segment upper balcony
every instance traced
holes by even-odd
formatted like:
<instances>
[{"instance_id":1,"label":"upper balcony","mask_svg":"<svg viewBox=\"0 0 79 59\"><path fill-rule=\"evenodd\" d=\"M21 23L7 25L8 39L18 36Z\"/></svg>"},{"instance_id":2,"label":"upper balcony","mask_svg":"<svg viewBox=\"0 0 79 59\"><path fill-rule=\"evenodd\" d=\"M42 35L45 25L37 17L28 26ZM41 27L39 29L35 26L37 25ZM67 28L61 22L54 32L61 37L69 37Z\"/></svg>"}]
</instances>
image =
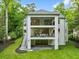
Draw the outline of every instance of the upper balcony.
<instances>
[{"instance_id":1,"label":"upper balcony","mask_svg":"<svg viewBox=\"0 0 79 59\"><path fill-rule=\"evenodd\" d=\"M43 25L47 25L45 26L50 25L55 25L55 18L53 17L32 17L31 20L31 25L34 26L39 25L39 26Z\"/></svg>"}]
</instances>

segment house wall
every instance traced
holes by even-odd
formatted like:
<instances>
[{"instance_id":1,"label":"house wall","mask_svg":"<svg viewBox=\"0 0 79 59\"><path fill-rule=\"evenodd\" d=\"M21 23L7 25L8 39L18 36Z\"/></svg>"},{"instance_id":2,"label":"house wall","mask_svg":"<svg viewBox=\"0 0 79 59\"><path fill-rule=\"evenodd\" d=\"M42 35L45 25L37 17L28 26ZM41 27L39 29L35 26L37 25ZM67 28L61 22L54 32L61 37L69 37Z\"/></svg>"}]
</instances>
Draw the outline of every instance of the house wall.
<instances>
[{"instance_id":1,"label":"house wall","mask_svg":"<svg viewBox=\"0 0 79 59\"><path fill-rule=\"evenodd\" d=\"M65 20L64 19L60 19L60 24L59 26L60 30L59 35L59 39L58 42L59 40L59 45L65 45Z\"/></svg>"},{"instance_id":2,"label":"house wall","mask_svg":"<svg viewBox=\"0 0 79 59\"><path fill-rule=\"evenodd\" d=\"M68 30L67 21L66 23L64 19L63 19L61 20L60 21L61 24L59 25L60 29L60 31L58 35L59 35L58 44L61 45L66 45L66 42L68 42ZM54 45L54 41L53 44L51 40L50 39L48 42L48 45Z\"/></svg>"},{"instance_id":3,"label":"house wall","mask_svg":"<svg viewBox=\"0 0 79 59\"><path fill-rule=\"evenodd\" d=\"M61 45L65 45L65 37L66 39L65 34L65 20L64 19L60 19L60 24L58 25L60 28L60 32L58 34L58 44ZM34 16L31 15L27 17L30 17L28 18L33 17L56 17L58 16L54 16L50 15L51 16L47 15L42 15L44 16L38 15L32 15ZM54 45L54 41L52 40L53 41L48 41L49 46L50 45Z\"/></svg>"},{"instance_id":4,"label":"house wall","mask_svg":"<svg viewBox=\"0 0 79 59\"><path fill-rule=\"evenodd\" d=\"M27 20L25 21L27 26L25 27L26 28L26 31L27 33L24 32L24 38L22 43L22 46L20 50L28 48L27 49L31 49L31 43L32 42L30 38L31 38L31 29L30 29L31 27L30 26L31 26L31 17L55 17L55 38L51 40L48 41L48 45L54 45L54 47L55 49L58 49L58 45L65 45L65 41L66 41L66 35L68 34L65 32L65 28L66 28L67 24L65 24L65 20L64 19L59 19L60 20L60 24L58 24L58 16L55 15L28 15L25 20ZM58 32L58 28L60 28L60 32ZM32 44L35 45L35 41ZM66 25L66 26L65 25ZM33 33L32 33L33 34ZM65 33L66 33L66 34Z\"/></svg>"}]
</instances>

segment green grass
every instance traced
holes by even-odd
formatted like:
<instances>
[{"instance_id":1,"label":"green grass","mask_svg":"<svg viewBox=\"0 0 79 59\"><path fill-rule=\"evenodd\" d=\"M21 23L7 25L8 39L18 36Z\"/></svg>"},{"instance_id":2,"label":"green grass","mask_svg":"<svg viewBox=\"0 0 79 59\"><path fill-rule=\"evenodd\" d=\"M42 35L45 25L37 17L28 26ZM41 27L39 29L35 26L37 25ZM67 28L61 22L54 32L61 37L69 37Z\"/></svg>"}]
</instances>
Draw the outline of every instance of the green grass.
<instances>
[{"instance_id":1,"label":"green grass","mask_svg":"<svg viewBox=\"0 0 79 59\"><path fill-rule=\"evenodd\" d=\"M16 42L8 47L3 51L0 53L0 59L79 59L79 49L75 48L74 46L70 41L67 45L67 46L61 48L63 49L59 50L45 50L35 51L23 53L20 54L15 52L15 51L19 46L21 44L22 38L19 38Z\"/></svg>"}]
</instances>

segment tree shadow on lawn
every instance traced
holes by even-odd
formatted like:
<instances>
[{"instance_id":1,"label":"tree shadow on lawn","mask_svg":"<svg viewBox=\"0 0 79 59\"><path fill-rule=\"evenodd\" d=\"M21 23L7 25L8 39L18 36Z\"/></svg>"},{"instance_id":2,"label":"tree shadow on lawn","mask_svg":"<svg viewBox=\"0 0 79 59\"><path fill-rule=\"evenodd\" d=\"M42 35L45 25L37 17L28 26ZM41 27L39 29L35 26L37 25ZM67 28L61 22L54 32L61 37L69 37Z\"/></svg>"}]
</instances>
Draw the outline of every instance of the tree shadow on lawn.
<instances>
[{"instance_id":1,"label":"tree shadow on lawn","mask_svg":"<svg viewBox=\"0 0 79 59\"><path fill-rule=\"evenodd\" d=\"M4 49L5 51L5 47L6 48L10 45L16 42L14 41L16 40L6 40L4 44L4 41L0 41L0 51L1 53Z\"/></svg>"},{"instance_id":2,"label":"tree shadow on lawn","mask_svg":"<svg viewBox=\"0 0 79 59\"><path fill-rule=\"evenodd\" d=\"M19 50L19 49L21 45L15 50L17 54L18 53L18 54L26 53L27 51L24 50ZM60 45L58 50L62 50L65 49L67 46L68 45L68 42L67 45ZM40 51L40 49L34 50L33 51ZM44 50L44 49L41 49L41 50ZM48 50L51 50L51 49L48 49ZM54 48L52 50L54 50ZM46 49L45 49L46 50Z\"/></svg>"},{"instance_id":3,"label":"tree shadow on lawn","mask_svg":"<svg viewBox=\"0 0 79 59\"><path fill-rule=\"evenodd\" d=\"M14 51L19 54L24 53L26 53L28 51L22 50L19 49L21 45Z\"/></svg>"}]
</instances>

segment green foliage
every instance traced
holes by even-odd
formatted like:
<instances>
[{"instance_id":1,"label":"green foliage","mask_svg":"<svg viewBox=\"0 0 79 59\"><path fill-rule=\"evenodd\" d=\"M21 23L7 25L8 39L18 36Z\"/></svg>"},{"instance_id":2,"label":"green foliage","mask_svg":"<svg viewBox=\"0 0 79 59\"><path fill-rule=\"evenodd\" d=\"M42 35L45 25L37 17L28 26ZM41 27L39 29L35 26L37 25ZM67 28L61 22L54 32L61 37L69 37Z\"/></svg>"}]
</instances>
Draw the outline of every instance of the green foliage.
<instances>
[{"instance_id":1,"label":"green foliage","mask_svg":"<svg viewBox=\"0 0 79 59\"><path fill-rule=\"evenodd\" d=\"M69 40L78 41L79 43L79 37L77 35L76 37L72 35L74 34L72 33L71 32L68 36Z\"/></svg>"},{"instance_id":2,"label":"green foliage","mask_svg":"<svg viewBox=\"0 0 79 59\"><path fill-rule=\"evenodd\" d=\"M72 33L68 35L68 38L71 40L73 40L73 33Z\"/></svg>"},{"instance_id":3,"label":"green foliage","mask_svg":"<svg viewBox=\"0 0 79 59\"><path fill-rule=\"evenodd\" d=\"M55 9L63 15L64 15L67 20L68 24L69 33L71 33L73 31L74 23L75 14L71 7L70 8L66 8L64 7L64 3L60 3Z\"/></svg>"},{"instance_id":4,"label":"green foliage","mask_svg":"<svg viewBox=\"0 0 79 59\"><path fill-rule=\"evenodd\" d=\"M12 39L16 39L17 37L16 32L10 32L9 34L11 38Z\"/></svg>"},{"instance_id":5,"label":"green foliage","mask_svg":"<svg viewBox=\"0 0 79 59\"><path fill-rule=\"evenodd\" d=\"M32 4L27 4L27 7L29 11L30 13L31 11L34 12L36 7L35 4L36 3L30 3Z\"/></svg>"},{"instance_id":6,"label":"green foliage","mask_svg":"<svg viewBox=\"0 0 79 59\"><path fill-rule=\"evenodd\" d=\"M22 7L21 4L15 1L13 1L13 2L9 4L9 9L8 7L9 13L8 11L9 17L9 32L15 32L16 33L16 37L18 37L22 36L23 29L22 31L23 27L23 21L25 17L28 12L27 8L26 7Z\"/></svg>"},{"instance_id":7,"label":"green foliage","mask_svg":"<svg viewBox=\"0 0 79 59\"><path fill-rule=\"evenodd\" d=\"M71 33L73 31L74 23L74 16L75 16L74 12L70 9L66 9L65 12L65 16L68 22L69 33Z\"/></svg>"},{"instance_id":8,"label":"green foliage","mask_svg":"<svg viewBox=\"0 0 79 59\"><path fill-rule=\"evenodd\" d=\"M35 4L34 3L28 4L24 7L22 6L21 5L17 0L2 0L2 4L0 4L0 8L2 9L1 12L3 15L3 17L5 20L4 22L6 23L6 16L5 18L6 14L5 16L6 10L7 8L8 10L8 14L7 12L8 18L7 16L8 24L6 27L8 26L9 37L10 36L13 38L17 38L22 36L23 34L23 21L29 11L32 12L30 11L35 11ZM5 31L7 30L5 29L4 29ZM1 32L3 31L1 30L0 30ZM6 25L7 24L5 24L5 25ZM1 27L1 29L2 29L2 28ZM6 33L7 33L7 32L6 31ZM1 33L1 35L2 35L2 34Z\"/></svg>"},{"instance_id":9,"label":"green foliage","mask_svg":"<svg viewBox=\"0 0 79 59\"><path fill-rule=\"evenodd\" d=\"M2 13L0 13L0 41L2 41L5 35L5 31L4 28L5 30L4 26L5 28L4 19L2 17Z\"/></svg>"},{"instance_id":10,"label":"green foliage","mask_svg":"<svg viewBox=\"0 0 79 59\"><path fill-rule=\"evenodd\" d=\"M2 41L4 37L5 32L4 34L4 29L1 25L0 30L0 41Z\"/></svg>"},{"instance_id":11,"label":"green foliage","mask_svg":"<svg viewBox=\"0 0 79 59\"><path fill-rule=\"evenodd\" d=\"M9 15L9 32L13 31L16 32L17 36L18 37L22 36L23 28L23 21L25 17L28 12L26 11L28 11L27 8L20 7L22 6L18 3L13 5L15 6L14 8L12 4L12 13L10 10ZM22 11L21 12L21 10L22 10Z\"/></svg>"},{"instance_id":12,"label":"green foliage","mask_svg":"<svg viewBox=\"0 0 79 59\"><path fill-rule=\"evenodd\" d=\"M79 36L75 37L75 41L79 42L79 37L77 37Z\"/></svg>"},{"instance_id":13,"label":"green foliage","mask_svg":"<svg viewBox=\"0 0 79 59\"><path fill-rule=\"evenodd\" d=\"M64 3L60 3L55 9L56 10L62 14L65 15L65 12Z\"/></svg>"},{"instance_id":14,"label":"green foliage","mask_svg":"<svg viewBox=\"0 0 79 59\"><path fill-rule=\"evenodd\" d=\"M8 31L10 34L8 35L13 37L12 34L13 36L14 34L14 39L16 34L16 38L22 36L23 32L23 21L26 16L28 12L28 11L27 7L20 6L22 5L18 2L14 0L2 0L2 4L0 4L0 8L2 9L0 15L2 12L2 16L5 20L5 13L6 3L8 6L8 23L9 29L8 27L9 30ZM2 32L2 28L0 26L0 33ZM9 1L9 2L8 3L8 1ZM5 24L5 21L4 22ZM1 24L2 24L2 23L1 22ZM4 25L4 27L5 27L5 26ZM4 30L5 30L5 29L4 28ZM14 32L15 33L13 33L13 32ZM3 34L1 34L1 35L2 35ZM2 38L2 37L1 36L1 38ZM12 32L12 33L11 33L11 32Z\"/></svg>"},{"instance_id":15,"label":"green foliage","mask_svg":"<svg viewBox=\"0 0 79 59\"><path fill-rule=\"evenodd\" d=\"M71 7L67 8L64 7L64 3L60 3L56 8L57 12L58 11L65 16L68 22L68 26L69 34L69 39L71 40L78 41L79 43L79 36L73 37L73 32L72 34L73 30L74 29L79 30L79 0L75 0L77 1L73 1L73 3Z\"/></svg>"}]
</instances>

